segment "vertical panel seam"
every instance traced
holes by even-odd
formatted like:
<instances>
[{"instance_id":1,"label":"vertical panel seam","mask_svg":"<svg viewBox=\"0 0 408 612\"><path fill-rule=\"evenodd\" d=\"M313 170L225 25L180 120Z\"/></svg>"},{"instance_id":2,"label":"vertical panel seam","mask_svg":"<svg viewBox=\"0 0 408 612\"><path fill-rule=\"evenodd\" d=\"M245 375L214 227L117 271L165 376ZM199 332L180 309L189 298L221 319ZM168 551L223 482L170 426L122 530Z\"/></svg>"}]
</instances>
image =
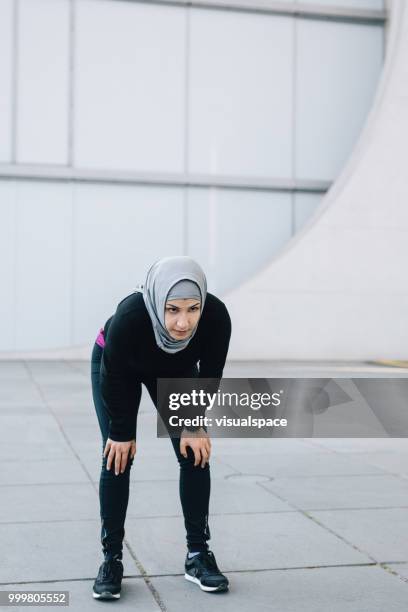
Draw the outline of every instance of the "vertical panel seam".
<instances>
[{"instance_id":1,"label":"vertical panel seam","mask_svg":"<svg viewBox=\"0 0 408 612\"><path fill-rule=\"evenodd\" d=\"M76 217L76 183L70 182L71 216L71 237L70 244L71 248L70 259L70 321L70 346L74 346L75 333L74 332L74 308L75 302L74 298L75 278L75 239Z\"/></svg>"},{"instance_id":2,"label":"vertical panel seam","mask_svg":"<svg viewBox=\"0 0 408 612\"><path fill-rule=\"evenodd\" d=\"M12 23L12 34L11 83L12 92L11 97L12 106L11 111L11 164L17 164L17 127L18 105L18 73L19 55L18 51L19 43L19 6L20 0L14 0L13 4Z\"/></svg>"},{"instance_id":3,"label":"vertical panel seam","mask_svg":"<svg viewBox=\"0 0 408 612\"><path fill-rule=\"evenodd\" d=\"M12 182L13 195L12 202L13 200L14 222L14 257L13 266L14 270L13 279L13 314L14 312L13 321L13 347L16 352L17 348L17 318L18 314L17 307L17 286L18 264L18 208L19 204L18 199L18 184L16 180Z\"/></svg>"},{"instance_id":4,"label":"vertical panel seam","mask_svg":"<svg viewBox=\"0 0 408 612\"><path fill-rule=\"evenodd\" d=\"M75 101L75 95L74 91L75 83L76 24L76 0L69 0L69 41L68 92L68 151L67 159L68 167L74 167L74 123ZM71 181L69 183L71 206L71 226L70 249L70 292L69 301L70 305L69 322L69 338L70 346L74 345L75 334L74 317L74 308L75 302L74 298L75 280L75 217L76 209L75 205L76 193L76 185Z\"/></svg>"},{"instance_id":5,"label":"vertical panel seam","mask_svg":"<svg viewBox=\"0 0 408 612\"><path fill-rule=\"evenodd\" d=\"M11 83L12 89L11 100L12 104L11 127L11 164L17 164L17 124L18 102L18 69L19 23L19 0L14 0L13 4L12 21L12 57L11 61L12 65ZM17 300L18 248L18 185L16 180L12 180L12 184L13 220L14 224L13 231L14 235L13 240L13 292L12 345L14 350L17 350Z\"/></svg>"},{"instance_id":6,"label":"vertical panel seam","mask_svg":"<svg viewBox=\"0 0 408 612\"><path fill-rule=\"evenodd\" d=\"M293 51L292 91L292 152L291 156L292 176L292 181L296 182L297 176L297 170L296 166L297 154L297 85L298 61L297 55L298 53L298 43L297 38L298 34L298 30L297 26L298 22L295 16L293 19L293 43L292 47ZM296 229L295 217L296 213L296 195L294 191L291 192L291 236L295 235Z\"/></svg>"},{"instance_id":7,"label":"vertical panel seam","mask_svg":"<svg viewBox=\"0 0 408 612\"><path fill-rule=\"evenodd\" d=\"M67 162L69 167L74 166L74 123L75 101L74 91L75 77L75 47L76 39L75 35L76 31L76 4L75 0L69 0L69 31L68 78L68 143Z\"/></svg>"},{"instance_id":8,"label":"vertical panel seam","mask_svg":"<svg viewBox=\"0 0 408 612\"><path fill-rule=\"evenodd\" d=\"M185 48L184 93L184 169L183 167L185 178L189 173L189 161L190 149L189 145L190 133L190 7L185 7ZM188 229L189 219L189 189L186 184L182 187L183 191L183 215L182 222L183 226L182 239L182 251L185 256L189 251Z\"/></svg>"}]
</instances>

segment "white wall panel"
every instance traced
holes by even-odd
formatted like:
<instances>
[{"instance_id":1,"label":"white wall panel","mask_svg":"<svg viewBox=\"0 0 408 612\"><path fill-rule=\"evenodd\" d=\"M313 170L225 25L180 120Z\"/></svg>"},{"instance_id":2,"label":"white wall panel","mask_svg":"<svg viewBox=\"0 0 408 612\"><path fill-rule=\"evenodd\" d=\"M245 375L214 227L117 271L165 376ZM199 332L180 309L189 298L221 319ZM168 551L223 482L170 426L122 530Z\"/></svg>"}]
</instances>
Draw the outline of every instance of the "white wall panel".
<instances>
[{"instance_id":1,"label":"white wall panel","mask_svg":"<svg viewBox=\"0 0 408 612\"><path fill-rule=\"evenodd\" d=\"M41 163L66 164L68 159L69 67L69 0L19 0L18 23L18 93L17 116L17 161L24 163Z\"/></svg>"},{"instance_id":2,"label":"white wall panel","mask_svg":"<svg viewBox=\"0 0 408 612\"><path fill-rule=\"evenodd\" d=\"M7 162L11 161L12 100L12 54L13 38L12 34L13 30L13 7L12 0L2 0L0 3L0 162Z\"/></svg>"},{"instance_id":3,"label":"white wall panel","mask_svg":"<svg viewBox=\"0 0 408 612\"><path fill-rule=\"evenodd\" d=\"M66 184L46 183L22 181L17 184L17 260L16 273L17 291L15 315L16 319L16 350L42 349L63 347L71 344L71 291L72 277L71 273L72 259L72 204L71 187Z\"/></svg>"},{"instance_id":4,"label":"white wall panel","mask_svg":"<svg viewBox=\"0 0 408 612\"><path fill-rule=\"evenodd\" d=\"M207 275L210 291L223 293L235 287L252 275L275 255L290 237L291 229L291 194L248 191L200 189L189 189L188 206L188 254L199 261Z\"/></svg>"},{"instance_id":5,"label":"white wall panel","mask_svg":"<svg viewBox=\"0 0 408 612\"><path fill-rule=\"evenodd\" d=\"M182 191L176 188L158 188L123 186L82 185L77 187L75 199L74 310L74 344L90 343L96 335L98 329L115 310L119 301L134 290L137 283L144 282L146 273L153 262L161 257L182 254L183 218L183 200Z\"/></svg>"},{"instance_id":6,"label":"white wall panel","mask_svg":"<svg viewBox=\"0 0 408 612\"><path fill-rule=\"evenodd\" d=\"M296 193L294 196L294 231L297 232L309 219L315 211L324 196L323 194L305 193Z\"/></svg>"},{"instance_id":7,"label":"white wall panel","mask_svg":"<svg viewBox=\"0 0 408 612\"><path fill-rule=\"evenodd\" d=\"M191 53L189 77L190 91L189 170L194 172L258 176L291 177L293 38L293 20L285 17L202 10L191 10Z\"/></svg>"},{"instance_id":8,"label":"white wall panel","mask_svg":"<svg viewBox=\"0 0 408 612\"><path fill-rule=\"evenodd\" d=\"M79 166L146 171L182 171L184 156L184 100L185 28L186 12L181 8L115 1L81 0L77 4L77 35L75 98L75 164Z\"/></svg>"},{"instance_id":9,"label":"white wall panel","mask_svg":"<svg viewBox=\"0 0 408 612\"><path fill-rule=\"evenodd\" d=\"M382 27L308 20L299 20L297 26L297 75L296 128L297 132L296 177L302 179L306 178L332 180L338 175L354 146L373 101L383 62L383 31Z\"/></svg>"},{"instance_id":10,"label":"white wall panel","mask_svg":"<svg viewBox=\"0 0 408 612\"><path fill-rule=\"evenodd\" d=\"M0 277L1 281L0 298L0 351L14 350L15 308L15 240L16 236L15 231L15 185L13 181L0 181Z\"/></svg>"}]
</instances>

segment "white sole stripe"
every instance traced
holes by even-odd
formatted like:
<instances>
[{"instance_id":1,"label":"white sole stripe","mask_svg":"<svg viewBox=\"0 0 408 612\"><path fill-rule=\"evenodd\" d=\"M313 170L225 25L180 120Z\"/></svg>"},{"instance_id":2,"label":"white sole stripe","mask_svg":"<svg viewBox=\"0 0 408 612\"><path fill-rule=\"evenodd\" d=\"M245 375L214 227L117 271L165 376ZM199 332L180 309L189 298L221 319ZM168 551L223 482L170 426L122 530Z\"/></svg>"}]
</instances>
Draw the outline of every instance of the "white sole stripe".
<instances>
[{"instance_id":1,"label":"white sole stripe","mask_svg":"<svg viewBox=\"0 0 408 612\"><path fill-rule=\"evenodd\" d=\"M93 592L93 597L96 599L104 598L105 599L119 599L120 597L120 593L114 594L107 592L101 593L101 594Z\"/></svg>"},{"instance_id":2,"label":"white sole stripe","mask_svg":"<svg viewBox=\"0 0 408 612\"><path fill-rule=\"evenodd\" d=\"M220 587L209 587L201 584L200 580L197 578L185 573L184 577L189 581L199 585L201 589L201 590L209 592L217 591Z\"/></svg>"}]
</instances>

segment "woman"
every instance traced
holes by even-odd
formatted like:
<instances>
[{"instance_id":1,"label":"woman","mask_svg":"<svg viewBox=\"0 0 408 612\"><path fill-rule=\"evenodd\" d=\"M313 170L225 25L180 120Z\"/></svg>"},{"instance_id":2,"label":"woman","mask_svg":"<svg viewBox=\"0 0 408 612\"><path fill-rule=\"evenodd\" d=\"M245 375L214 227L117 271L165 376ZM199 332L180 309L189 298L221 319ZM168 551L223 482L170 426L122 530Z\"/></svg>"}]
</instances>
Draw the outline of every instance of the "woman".
<instances>
[{"instance_id":1,"label":"woman","mask_svg":"<svg viewBox=\"0 0 408 612\"><path fill-rule=\"evenodd\" d=\"M125 519L129 496L129 476L136 450L136 432L137 416L143 382L157 409L156 378L221 378L227 354L231 332L231 321L225 305L215 296L207 292L206 278L200 266L188 256L162 258L150 268L144 285L120 302L114 315L108 320L96 339L92 354L92 391L103 442L103 459L99 486L102 547L105 559L101 566L93 587L93 596L98 599L119 598L123 574L122 555ZM211 451L211 443L205 430L192 428L183 432L180 438L170 438L180 467L180 495L187 537L187 554L185 562L185 578L197 584L206 592L228 590L228 580L218 569L214 555L208 548L207 542L210 538L208 519L210 484L209 460Z\"/></svg>"}]
</instances>

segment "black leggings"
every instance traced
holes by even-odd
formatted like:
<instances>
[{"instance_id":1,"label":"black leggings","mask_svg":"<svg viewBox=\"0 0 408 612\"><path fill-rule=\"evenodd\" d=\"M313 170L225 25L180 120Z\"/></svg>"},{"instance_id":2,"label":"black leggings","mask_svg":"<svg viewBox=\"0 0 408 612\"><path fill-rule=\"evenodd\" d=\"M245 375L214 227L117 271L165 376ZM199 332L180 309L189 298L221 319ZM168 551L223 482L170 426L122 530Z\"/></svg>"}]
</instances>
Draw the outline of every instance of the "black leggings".
<instances>
[{"instance_id":1,"label":"black leggings","mask_svg":"<svg viewBox=\"0 0 408 612\"><path fill-rule=\"evenodd\" d=\"M179 449L180 438L170 438L180 467L179 490L187 537L187 547L190 552L208 550L207 540L211 539L208 523L210 488L210 471L208 462L203 469L200 465L194 467L194 454L191 448L187 446L187 458L182 456ZM124 527L129 497L129 484L130 470L133 463L133 458L128 461L125 471L116 476L113 465L109 471L106 468L106 458L102 457L102 464L99 487L102 549L105 557L120 553L122 557L123 540L125 533ZM93 399L102 437L102 449L104 449L109 435L109 417L100 390L100 366L103 350L99 345L95 343L92 351L91 368L91 375ZM135 398L135 419L136 421L141 394L141 383L146 387L157 409L156 384L156 379L141 380L139 386L140 390ZM184 375L189 378L192 373Z\"/></svg>"}]
</instances>

